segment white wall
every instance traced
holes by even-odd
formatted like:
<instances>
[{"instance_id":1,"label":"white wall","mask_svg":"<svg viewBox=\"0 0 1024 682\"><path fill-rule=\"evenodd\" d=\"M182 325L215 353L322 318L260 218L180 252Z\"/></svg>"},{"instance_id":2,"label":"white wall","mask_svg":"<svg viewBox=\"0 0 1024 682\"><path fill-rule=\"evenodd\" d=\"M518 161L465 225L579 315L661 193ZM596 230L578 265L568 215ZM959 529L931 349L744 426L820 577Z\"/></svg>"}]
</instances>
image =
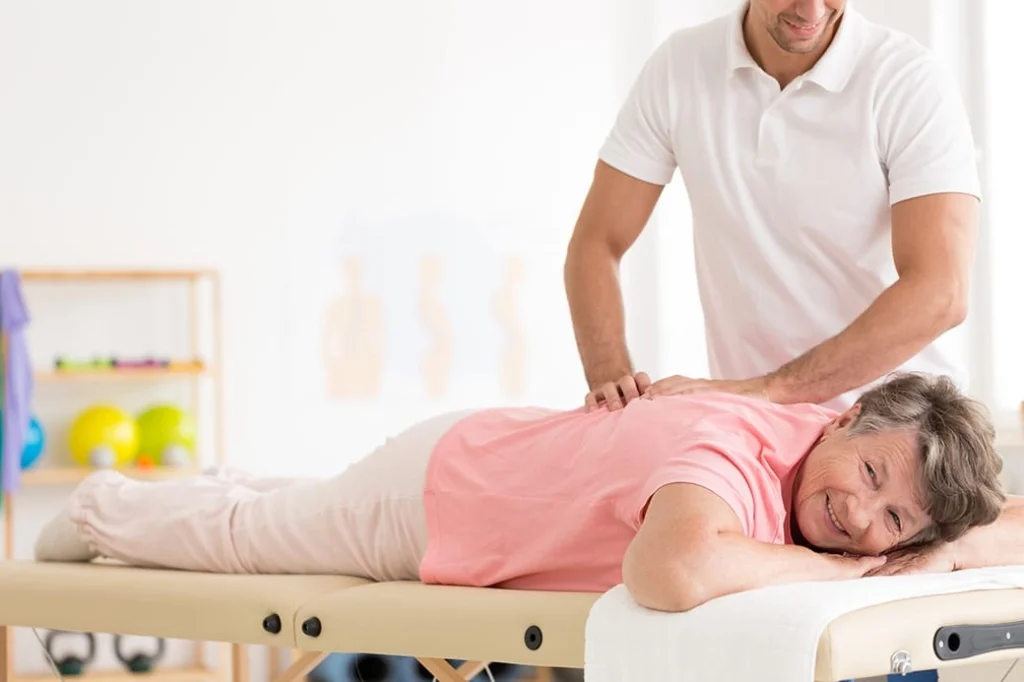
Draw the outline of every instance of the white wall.
<instances>
[{"instance_id":1,"label":"white wall","mask_svg":"<svg viewBox=\"0 0 1024 682\"><path fill-rule=\"evenodd\" d=\"M227 459L248 469L302 474L336 471L411 418L450 407L508 401L576 405L585 392L562 291L561 259L595 161L638 56L647 50L649 25L634 0L530 0L510 5L453 0L430 3L244 2L69 2L4 3L0 12L0 263L5 267L217 267L224 278ZM346 292L343 265L352 254L361 260L367 289L382 301L386 362L378 396L329 400L324 364L325 307ZM140 316L126 315L103 337L80 338L59 325L100 315L83 289L58 294L34 285L28 293L37 320L31 327L35 362L45 366L55 353L130 352L163 343L159 328L140 329ZM416 297L421 256L435 251L444 257L438 294L451 341L447 389L440 398L425 394L422 364L434 340ZM67 490L37 488L18 498L17 554L28 555L35 532ZM38 386L38 410L53 419L51 447L58 451L68 417L61 407L101 396L129 401L106 385L95 392ZM512 395L501 388L501 354L518 329L525 336L524 391ZM508 329L493 311L495 293L511 257L521 257L524 277L510 298L519 318ZM18 631L19 670L46 672L35 638ZM132 293L132 306L170 305L167 296Z\"/></svg>"}]
</instances>

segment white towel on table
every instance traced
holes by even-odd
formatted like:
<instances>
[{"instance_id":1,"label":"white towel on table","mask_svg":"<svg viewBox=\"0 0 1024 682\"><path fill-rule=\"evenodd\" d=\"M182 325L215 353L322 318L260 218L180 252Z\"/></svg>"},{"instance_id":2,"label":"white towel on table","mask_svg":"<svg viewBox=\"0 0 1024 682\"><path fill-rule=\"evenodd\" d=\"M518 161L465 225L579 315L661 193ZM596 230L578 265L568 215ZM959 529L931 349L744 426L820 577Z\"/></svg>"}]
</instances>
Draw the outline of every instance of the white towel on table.
<instances>
[{"instance_id":1,"label":"white towel on table","mask_svg":"<svg viewBox=\"0 0 1024 682\"><path fill-rule=\"evenodd\" d=\"M587 682L635 682L642 679L670 682L700 682L757 680L761 682L813 682L817 645L827 624L846 613L877 604L909 598L984 589L1024 588L1024 565L948 573L866 578L848 581L831 581L781 585L720 597L686 613L657 612L639 607L621 584L602 595L592 607L586 625L584 676Z\"/></svg>"}]
</instances>

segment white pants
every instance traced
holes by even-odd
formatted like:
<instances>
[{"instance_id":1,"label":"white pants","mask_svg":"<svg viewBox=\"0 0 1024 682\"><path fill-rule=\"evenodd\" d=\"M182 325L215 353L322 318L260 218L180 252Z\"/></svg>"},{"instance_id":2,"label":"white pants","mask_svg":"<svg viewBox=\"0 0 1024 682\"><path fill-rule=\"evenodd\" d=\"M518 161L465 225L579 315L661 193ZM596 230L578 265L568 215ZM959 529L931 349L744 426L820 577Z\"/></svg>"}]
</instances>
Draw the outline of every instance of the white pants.
<instances>
[{"instance_id":1,"label":"white pants","mask_svg":"<svg viewBox=\"0 0 1024 682\"><path fill-rule=\"evenodd\" d=\"M323 479L256 478L231 470L220 470L185 479L151 482L133 480L119 473L107 470L90 475L72 494L68 512L80 535L97 554L133 565L222 573L299 574L340 574L358 576L380 581L417 579L427 541L423 496L425 472L432 449L446 430L466 412L443 414L408 428L335 477Z\"/></svg>"}]
</instances>

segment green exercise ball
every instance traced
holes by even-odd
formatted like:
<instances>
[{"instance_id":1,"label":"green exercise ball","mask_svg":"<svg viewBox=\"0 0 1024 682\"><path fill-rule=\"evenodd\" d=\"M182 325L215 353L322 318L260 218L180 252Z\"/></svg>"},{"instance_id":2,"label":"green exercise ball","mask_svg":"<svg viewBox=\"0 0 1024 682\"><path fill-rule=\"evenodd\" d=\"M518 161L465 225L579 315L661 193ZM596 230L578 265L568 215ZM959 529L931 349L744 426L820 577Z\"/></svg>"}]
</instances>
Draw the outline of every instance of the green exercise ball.
<instances>
[{"instance_id":1,"label":"green exercise ball","mask_svg":"<svg viewBox=\"0 0 1024 682\"><path fill-rule=\"evenodd\" d=\"M139 415L136 421L138 427L140 440L139 455L150 458L156 466L183 466L191 462L195 452L196 430L195 419L191 413L172 404L158 404L148 408Z\"/></svg>"}]
</instances>

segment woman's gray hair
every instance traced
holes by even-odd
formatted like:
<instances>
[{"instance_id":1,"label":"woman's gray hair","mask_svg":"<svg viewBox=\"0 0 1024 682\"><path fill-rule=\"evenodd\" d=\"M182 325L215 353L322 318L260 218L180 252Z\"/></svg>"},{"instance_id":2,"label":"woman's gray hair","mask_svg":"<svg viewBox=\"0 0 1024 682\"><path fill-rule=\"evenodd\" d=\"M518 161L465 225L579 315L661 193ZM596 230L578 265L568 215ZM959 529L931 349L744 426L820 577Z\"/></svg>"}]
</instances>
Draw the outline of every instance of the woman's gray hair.
<instances>
[{"instance_id":1,"label":"woman's gray hair","mask_svg":"<svg viewBox=\"0 0 1024 682\"><path fill-rule=\"evenodd\" d=\"M922 465L922 498L933 525L913 539L911 544L921 544L937 540L953 541L974 527L991 523L1000 515L1007 494L1000 478L1004 463L995 448L995 430L988 411L982 403L963 394L949 377L910 372L895 373L862 394L858 400L861 410L848 430L851 435L898 429L914 429Z\"/></svg>"}]
</instances>

